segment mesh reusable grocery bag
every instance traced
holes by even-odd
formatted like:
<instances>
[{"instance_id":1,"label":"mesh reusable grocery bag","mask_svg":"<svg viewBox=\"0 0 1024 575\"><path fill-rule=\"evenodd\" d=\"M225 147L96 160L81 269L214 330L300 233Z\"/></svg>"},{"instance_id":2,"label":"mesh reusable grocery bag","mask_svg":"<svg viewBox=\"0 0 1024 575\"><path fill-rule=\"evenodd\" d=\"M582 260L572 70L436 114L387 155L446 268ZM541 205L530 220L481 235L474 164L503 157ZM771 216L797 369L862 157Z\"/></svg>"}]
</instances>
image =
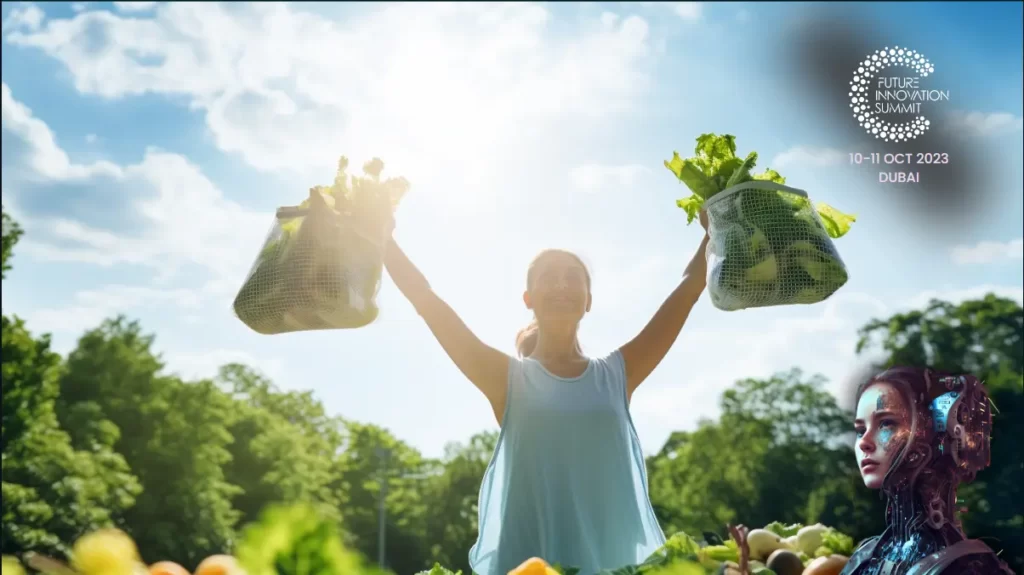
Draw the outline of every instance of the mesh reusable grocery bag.
<instances>
[{"instance_id":1,"label":"mesh reusable grocery bag","mask_svg":"<svg viewBox=\"0 0 1024 575\"><path fill-rule=\"evenodd\" d=\"M734 311L748 308L796 304L812 304L824 301L848 281L847 271L816 209L804 191L768 181L753 180L736 185L712 196L703 204L708 216L707 285L713 305L725 311Z\"/></svg>"},{"instance_id":2,"label":"mesh reusable grocery bag","mask_svg":"<svg viewBox=\"0 0 1024 575\"><path fill-rule=\"evenodd\" d=\"M260 334L276 334L297 331L355 328L367 325L376 319L379 311L375 300L380 287L383 268L383 241L374 241L358 230L351 218L331 208L317 189L310 192L308 207L285 207L278 209L273 227L234 301L235 314L248 326Z\"/></svg>"}]
</instances>

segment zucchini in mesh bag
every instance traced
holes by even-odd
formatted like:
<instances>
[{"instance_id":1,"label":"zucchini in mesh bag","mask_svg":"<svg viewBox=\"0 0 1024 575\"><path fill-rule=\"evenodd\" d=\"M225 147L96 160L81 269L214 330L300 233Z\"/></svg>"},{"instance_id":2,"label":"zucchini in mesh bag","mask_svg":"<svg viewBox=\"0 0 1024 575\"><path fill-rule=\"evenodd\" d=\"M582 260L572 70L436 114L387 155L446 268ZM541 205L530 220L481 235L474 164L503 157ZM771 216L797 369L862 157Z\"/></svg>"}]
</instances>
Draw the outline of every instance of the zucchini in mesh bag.
<instances>
[{"instance_id":1,"label":"zucchini in mesh bag","mask_svg":"<svg viewBox=\"0 0 1024 575\"><path fill-rule=\"evenodd\" d=\"M410 186L403 178L380 180L383 163L377 158L363 166L366 177L346 177L347 160L342 156L334 185L310 189L310 197L297 207L283 207L278 210L274 225L234 301L235 314L257 333L270 334L312 330L358 328L373 322L379 313L376 302L383 271L383 241L386 228L395 208Z\"/></svg>"},{"instance_id":2,"label":"zucchini in mesh bag","mask_svg":"<svg viewBox=\"0 0 1024 575\"><path fill-rule=\"evenodd\" d=\"M705 209L708 216L708 289L713 305L727 312L756 307L818 303L828 298L848 281L848 272L832 241L846 233L856 218L826 205L812 203L805 192L784 185L785 179L770 169L761 174L751 175L757 159L756 151L743 158L736 156L735 136L704 134L697 139L696 156L685 160L676 153L665 164L694 194L676 203L687 212L689 224Z\"/></svg>"}]
</instances>

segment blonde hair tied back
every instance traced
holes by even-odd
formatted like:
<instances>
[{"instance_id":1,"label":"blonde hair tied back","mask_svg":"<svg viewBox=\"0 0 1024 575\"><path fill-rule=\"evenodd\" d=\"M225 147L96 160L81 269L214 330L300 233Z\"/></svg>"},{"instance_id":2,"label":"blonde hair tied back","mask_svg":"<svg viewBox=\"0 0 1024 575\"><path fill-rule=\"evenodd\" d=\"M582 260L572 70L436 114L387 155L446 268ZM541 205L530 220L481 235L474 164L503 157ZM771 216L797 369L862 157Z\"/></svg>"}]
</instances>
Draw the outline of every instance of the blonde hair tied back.
<instances>
[{"instance_id":1,"label":"blonde hair tied back","mask_svg":"<svg viewBox=\"0 0 1024 575\"><path fill-rule=\"evenodd\" d=\"M519 330L516 336L516 347L519 357L527 357L535 350L539 334L539 326L535 318L527 326Z\"/></svg>"}]
</instances>

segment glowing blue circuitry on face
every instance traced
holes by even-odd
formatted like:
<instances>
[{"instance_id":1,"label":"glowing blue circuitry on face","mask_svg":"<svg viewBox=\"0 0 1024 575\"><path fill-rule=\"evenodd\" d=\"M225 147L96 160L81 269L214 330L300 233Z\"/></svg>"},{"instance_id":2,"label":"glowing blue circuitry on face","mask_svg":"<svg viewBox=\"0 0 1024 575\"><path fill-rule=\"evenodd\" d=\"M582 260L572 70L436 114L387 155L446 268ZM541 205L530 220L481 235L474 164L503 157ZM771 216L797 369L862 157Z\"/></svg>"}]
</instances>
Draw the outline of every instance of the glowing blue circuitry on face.
<instances>
[{"instance_id":1,"label":"glowing blue circuitry on face","mask_svg":"<svg viewBox=\"0 0 1024 575\"><path fill-rule=\"evenodd\" d=\"M951 391L938 397L932 402L930 407L934 424L934 428L937 433L946 433L949 414L959 398L959 392Z\"/></svg>"}]
</instances>

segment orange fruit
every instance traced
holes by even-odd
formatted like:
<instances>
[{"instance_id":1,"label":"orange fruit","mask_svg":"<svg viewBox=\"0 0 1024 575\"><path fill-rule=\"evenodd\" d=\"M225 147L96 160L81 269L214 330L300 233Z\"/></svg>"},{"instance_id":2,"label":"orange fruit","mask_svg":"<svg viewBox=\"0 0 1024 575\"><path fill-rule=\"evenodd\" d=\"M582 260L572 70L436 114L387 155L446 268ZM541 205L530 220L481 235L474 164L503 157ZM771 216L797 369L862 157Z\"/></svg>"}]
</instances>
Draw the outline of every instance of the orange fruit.
<instances>
[{"instance_id":1,"label":"orange fruit","mask_svg":"<svg viewBox=\"0 0 1024 575\"><path fill-rule=\"evenodd\" d=\"M556 573L543 559L536 557L528 559L508 573L508 575L556 575Z\"/></svg>"},{"instance_id":2,"label":"orange fruit","mask_svg":"<svg viewBox=\"0 0 1024 575\"><path fill-rule=\"evenodd\" d=\"M196 569L194 575L239 575L240 569L235 558L229 555L213 555L203 560Z\"/></svg>"},{"instance_id":3,"label":"orange fruit","mask_svg":"<svg viewBox=\"0 0 1024 575\"><path fill-rule=\"evenodd\" d=\"M169 561L163 561L154 564L149 567L149 575L190 575L187 569L176 563Z\"/></svg>"}]
</instances>

